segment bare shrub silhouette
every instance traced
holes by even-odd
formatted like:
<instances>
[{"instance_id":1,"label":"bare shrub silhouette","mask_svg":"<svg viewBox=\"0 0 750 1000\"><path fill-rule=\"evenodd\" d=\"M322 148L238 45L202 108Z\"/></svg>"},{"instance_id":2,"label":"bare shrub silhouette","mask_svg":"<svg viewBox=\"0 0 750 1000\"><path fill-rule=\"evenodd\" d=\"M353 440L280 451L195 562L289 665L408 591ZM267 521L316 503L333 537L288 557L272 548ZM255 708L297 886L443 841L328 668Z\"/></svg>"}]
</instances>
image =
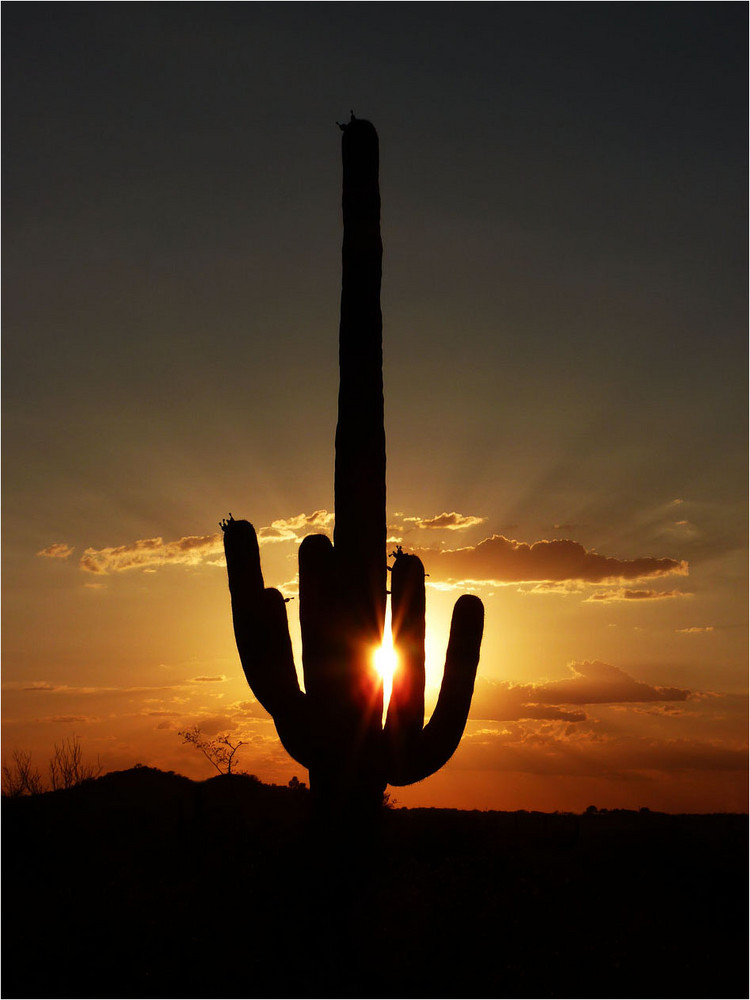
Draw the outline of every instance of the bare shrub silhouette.
<instances>
[{"instance_id":1,"label":"bare shrub silhouette","mask_svg":"<svg viewBox=\"0 0 750 1000\"><path fill-rule=\"evenodd\" d=\"M44 790L42 777L38 769L32 766L32 756L30 752L14 749L11 755L12 764L2 766L2 794L12 798L24 795L31 795L40 793Z\"/></svg>"},{"instance_id":2,"label":"bare shrub silhouette","mask_svg":"<svg viewBox=\"0 0 750 1000\"><path fill-rule=\"evenodd\" d=\"M65 738L60 744L55 744L53 756L49 763L49 769L50 783L52 790L67 789L99 776L103 770L98 756L96 765L84 762L82 747L77 736Z\"/></svg>"},{"instance_id":3,"label":"bare shrub silhouette","mask_svg":"<svg viewBox=\"0 0 750 1000\"><path fill-rule=\"evenodd\" d=\"M283 745L309 772L315 804L329 814L380 809L386 784L404 785L421 780L442 767L456 749L464 729L470 705L483 630L484 608L477 596L463 595L454 608L440 697L430 722L424 727L425 570L420 559L397 550L391 576L393 639L399 661L384 729L382 725L383 688L372 658L382 639L387 597L385 438L383 411L381 286L382 246L380 231L379 146L374 126L353 116L342 128L343 200L342 286L339 343L340 378L335 446L335 523L333 544L325 535L306 536L299 549L300 618L305 692L300 690L292 654L284 599L278 590L264 586L256 534L249 521L229 519L222 521L235 635L244 673L256 697L272 716Z\"/></svg>"},{"instance_id":4,"label":"bare shrub silhouette","mask_svg":"<svg viewBox=\"0 0 750 1000\"><path fill-rule=\"evenodd\" d=\"M95 765L84 761L82 746L77 736L65 738L60 744L55 743L53 755L48 762L49 789L53 791L70 788L83 782L98 777L103 769L98 757ZM31 765L32 756L30 752L14 749L11 755L11 763L2 766L2 794L8 797L40 794L48 789L39 770Z\"/></svg>"},{"instance_id":5,"label":"bare shrub silhouette","mask_svg":"<svg viewBox=\"0 0 750 1000\"><path fill-rule=\"evenodd\" d=\"M191 744L205 756L219 774L233 774L232 770L235 756L240 747L247 744L241 740L233 744L227 734L213 738L209 738L203 735L199 727L195 727L182 731L177 734L183 737L183 743Z\"/></svg>"}]
</instances>

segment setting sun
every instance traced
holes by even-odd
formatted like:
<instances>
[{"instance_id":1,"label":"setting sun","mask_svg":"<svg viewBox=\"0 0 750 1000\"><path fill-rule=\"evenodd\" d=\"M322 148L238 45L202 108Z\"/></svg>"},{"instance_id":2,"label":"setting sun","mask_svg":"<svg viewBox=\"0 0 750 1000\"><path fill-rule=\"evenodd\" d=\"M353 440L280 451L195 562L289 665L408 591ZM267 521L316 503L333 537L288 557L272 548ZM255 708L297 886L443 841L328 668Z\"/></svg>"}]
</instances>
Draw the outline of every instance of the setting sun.
<instances>
[{"instance_id":1,"label":"setting sun","mask_svg":"<svg viewBox=\"0 0 750 1000\"><path fill-rule=\"evenodd\" d=\"M377 672L383 681L383 695L384 715L388 706L392 689L393 676L397 665L398 659L396 651L393 645L391 623L390 601L386 610L383 640L381 646L374 651L374 664Z\"/></svg>"}]
</instances>

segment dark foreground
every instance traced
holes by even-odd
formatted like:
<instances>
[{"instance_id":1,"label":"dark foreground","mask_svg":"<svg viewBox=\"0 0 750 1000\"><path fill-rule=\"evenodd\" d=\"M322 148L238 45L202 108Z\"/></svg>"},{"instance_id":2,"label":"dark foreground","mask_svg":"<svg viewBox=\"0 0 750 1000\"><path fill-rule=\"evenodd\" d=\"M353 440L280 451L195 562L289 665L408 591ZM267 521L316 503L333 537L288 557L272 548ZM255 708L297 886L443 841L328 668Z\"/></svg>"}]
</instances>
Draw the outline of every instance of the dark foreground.
<instances>
[{"instance_id":1,"label":"dark foreground","mask_svg":"<svg viewBox=\"0 0 750 1000\"><path fill-rule=\"evenodd\" d=\"M111 774L76 789L3 802L4 884L2 990L3 998L186 998L311 997L476 998L484 997L747 998L747 815L680 816L614 811L585 816L438 810L385 810L380 830L343 839L314 837L309 825L307 792L263 785L243 775L197 783L145 767Z\"/></svg>"}]
</instances>

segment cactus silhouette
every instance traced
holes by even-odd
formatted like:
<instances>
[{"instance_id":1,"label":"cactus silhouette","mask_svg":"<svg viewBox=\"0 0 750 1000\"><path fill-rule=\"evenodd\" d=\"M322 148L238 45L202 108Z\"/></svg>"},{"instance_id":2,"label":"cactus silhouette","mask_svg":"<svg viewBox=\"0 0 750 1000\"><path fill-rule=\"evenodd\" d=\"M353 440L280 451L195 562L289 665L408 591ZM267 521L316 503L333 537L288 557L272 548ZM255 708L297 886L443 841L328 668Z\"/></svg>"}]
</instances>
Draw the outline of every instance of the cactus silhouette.
<instances>
[{"instance_id":1,"label":"cactus silhouette","mask_svg":"<svg viewBox=\"0 0 750 1000\"><path fill-rule=\"evenodd\" d=\"M483 630L484 608L478 597L463 595L454 607L441 691L431 720L424 726L425 644L425 571L419 558L396 549L391 574L392 635L398 659L386 720L383 727L383 685L374 667L374 651L382 641L387 595L385 450L380 293L382 262L377 134L372 124L352 115L349 123L342 125L343 211L342 289L339 343L340 381L335 449L335 523L333 544L324 534L305 537L299 549L299 603L305 692L300 689L293 658L284 599L278 591L264 586L256 534L250 522L231 518L222 522L236 643L246 678L257 699L272 716L284 748L308 770L315 803L329 812L370 810L380 805L386 784L403 785L419 781L442 767L458 746L469 711Z\"/></svg>"}]
</instances>

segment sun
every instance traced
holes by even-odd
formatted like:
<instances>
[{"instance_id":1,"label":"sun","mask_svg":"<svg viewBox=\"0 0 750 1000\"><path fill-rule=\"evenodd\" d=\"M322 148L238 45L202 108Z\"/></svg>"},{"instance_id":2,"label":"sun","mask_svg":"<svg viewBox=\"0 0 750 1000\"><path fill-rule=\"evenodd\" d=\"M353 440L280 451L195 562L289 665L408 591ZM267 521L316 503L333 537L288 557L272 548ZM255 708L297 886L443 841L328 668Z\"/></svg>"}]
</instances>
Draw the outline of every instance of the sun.
<instances>
[{"instance_id":1,"label":"sun","mask_svg":"<svg viewBox=\"0 0 750 1000\"><path fill-rule=\"evenodd\" d=\"M398 658L397 653L393 645L391 624L390 601L386 610L383 639L381 646L377 647L374 652L373 660L376 671L383 681L383 696L384 714L387 709L392 689L393 676L398 664Z\"/></svg>"},{"instance_id":2,"label":"sun","mask_svg":"<svg viewBox=\"0 0 750 1000\"><path fill-rule=\"evenodd\" d=\"M397 663L397 654L392 643L392 638L389 632L384 638L382 645L375 650L374 657L375 666L379 675L383 680L384 684L390 688Z\"/></svg>"}]
</instances>

